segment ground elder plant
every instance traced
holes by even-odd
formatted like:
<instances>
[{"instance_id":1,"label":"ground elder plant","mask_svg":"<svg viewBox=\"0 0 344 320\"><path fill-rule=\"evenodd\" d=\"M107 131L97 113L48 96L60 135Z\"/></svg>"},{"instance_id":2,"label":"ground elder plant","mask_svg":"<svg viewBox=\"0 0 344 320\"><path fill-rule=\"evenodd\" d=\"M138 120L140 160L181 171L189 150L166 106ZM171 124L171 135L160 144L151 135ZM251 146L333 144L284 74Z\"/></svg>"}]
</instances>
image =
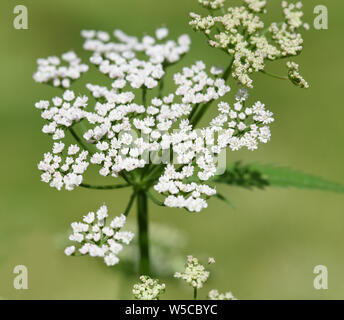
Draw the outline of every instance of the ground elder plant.
<instances>
[{"instance_id":1,"label":"ground elder plant","mask_svg":"<svg viewBox=\"0 0 344 320\"><path fill-rule=\"evenodd\" d=\"M191 13L190 25L194 30L204 33L210 46L228 55L227 65L222 67L207 65L207 56L185 67L180 61L192 49L188 34L170 40L168 28L158 28L154 34L137 38L117 29L111 34L105 31L83 30L84 48L89 54L89 61L82 61L75 52L69 51L60 57L54 56L37 60L38 68L34 75L34 80L57 88L56 96L51 99L45 98L35 104L44 121L42 132L51 138L51 149L45 153L38 165L41 175L41 180L56 190L82 188L97 190L115 190L121 188L131 188L128 206L111 218L105 205L94 212L90 212L72 225L73 232L69 239L75 243L65 249L67 255L88 255L102 258L109 267L119 263L118 253L135 237L132 232L122 230L133 205L137 202L137 240L139 251L139 273L150 277L149 218L148 202L163 207L179 208L187 214L200 212L208 207L208 199L214 197L229 203L228 197L218 192L216 186L220 183L248 188L263 188L276 185L329 190L342 192L344 188L338 184L278 166L236 163L227 165L221 160L227 151L232 152L245 148L252 151L271 140L271 125L275 120L273 113L262 101L249 97L253 86L252 74L257 72L277 78L289 80L298 87L308 88L309 84L301 77L299 64L288 59L299 55L303 48L302 30L309 26L303 21L302 2L292 3L282 1L282 21L265 25L264 19L271 1L245 0L238 7L225 0L198 0L205 14ZM96 68L107 80L107 85L87 81L85 88L79 92L73 89L74 82L82 76L87 79L89 68ZM179 275L196 289L208 275L193 257L189 259L190 269L203 275L195 280L186 273ZM90 166L96 167L100 176L113 178L113 184L95 185L84 177ZM285 76L272 74L267 70L267 63L286 58ZM145 287L157 284L143 277L136 291L137 297L146 296ZM210 299L232 297L213 290L209 295ZM168 91L164 85L167 76L173 78L174 88ZM178 62L182 65L173 76L166 71ZM239 83L240 89L234 93L231 89L230 81ZM217 112L213 119L205 116L210 107ZM147 295L157 298L160 293L154 292ZM69 143L71 137L75 142Z\"/></svg>"}]
</instances>

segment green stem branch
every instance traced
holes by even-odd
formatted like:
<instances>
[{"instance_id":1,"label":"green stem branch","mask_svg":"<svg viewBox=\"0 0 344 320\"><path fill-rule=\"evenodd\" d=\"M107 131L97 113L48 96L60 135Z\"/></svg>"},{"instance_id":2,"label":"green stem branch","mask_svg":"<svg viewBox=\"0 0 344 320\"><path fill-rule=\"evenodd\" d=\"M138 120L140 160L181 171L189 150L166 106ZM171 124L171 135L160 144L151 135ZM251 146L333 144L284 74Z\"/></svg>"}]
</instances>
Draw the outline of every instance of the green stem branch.
<instances>
[{"instance_id":1,"label":"green stem branch","mask_svg":"<svg viewBox=\"0 0 344 320\"><path fill-rule=\"evenodd\" d=\"M159 87L159 91L158 95L159 99L161 99L163 95L164 85L164 79L163 77L160 81Z\"/></svg>"},{"instance_id":2,"label":"green stem branch","mask_svg":"<svg viewBox=\"0 0 344 320\"><path fill-rule=\"evenodd\" d=\"M147 94L147 88L145 87L143 87L142 92L142 102L143 106L146 106Z\"/></svg>"},{"instance_id":3,"label":"green stem branch","mask_svg":"<svg viewBox=\"0 0 344 320\"><path fill-rule=\"evenodd\" d=\"M209 108L213 101L211 100L203 105L196 115L195 114L192 120L191 119L191 124L195 127ZM229 65L225 71L222 77L225 81L226 83L229 77L230 77L234 60L234 57L232 57Z\"/></svg>"},{"instance_id":4,"label":"green stem branch","mask_svg":"<svg viewBox=\"0 0 344 320\"><path fill-rule=\"evenodd\" d=\"M131 186L129 184L125 184L109 185L93 185L85 183L81 183L83 184L80 184L80 187L91 189L104 190L120 189L123 188Z\"/></svg>"},{"instance_id":5,"label":"green stem branch","mask_svg":"<svg viewBox=\"0 0 344 320\"><path fill-rule=\"evenodd\" d=\"M154 203L159 206L165 206L164 203L155 198L148 190L147 192L146 192L149 199Z\"/></svg>"},{"instance_id":6,"label":"green stem branch","mask_svg":"<svg viewBox=\"0 0 344 320\"><path fill-rule=\"evenodd\" d=\"M229 78L231 74L233 64L234 60L234 57L232 57L229 65L225 71L222 77L222 78L226 81L226 83Z\"/></svg>"},{"instance_id":7,"label":"green stem branch","mask_svg":"<svg viewBox=\"0 0 344 320\"><path fill-rule=\"evenodd\" d=\"M212 103L213 102L212 100L203 105L199 111L194 117L191 121L192 126L195 127L201 119L208 109Z\"/></svg>"},{"instance_id":8,"label":"green stem branch","mask_svg":"<svg viewBox=\"0 0 344 320\"><path fill-rule=\"evenodd\" d=\"M198 288L194 287L194 300L197 300L197 289Z\"/></svg>"},{"instance_id":9,"label":"green stem branch","mask_svg":"<svg viewBox=\"0 0 344 320\"><path fill-rule=\"evenodd\" d=\"M262 73L271 77L282 80L289 80L289 78L284 76L280 76L266 71L265 70L261 70L261 74Z\"/></svg>"},{"instance_id":10,"label":"green stem branch","mask_svg":"<svg viewBox=\"0 0 344 320\"><path fill-rule=\"evenodd\" d=\"M140 260L139 265L139 269L140 275L150 275L150 268L149 247L148 224L148 214L147 195L144 191L140 190L137 195L137 217L138 221L139 241Z\"/></svg>"},{"instance_id":11,"label":"green stem branch","mask_svg":"<svg viewBox=\"0 0 344 320\"><path fill-rule=\"evenodd\" d=\"M134 191L130 198L129 202L125 210L124 215L127 216L128 216L128 215L133 204L136 197L136 193Z\"/></svg>"}]
</instances>

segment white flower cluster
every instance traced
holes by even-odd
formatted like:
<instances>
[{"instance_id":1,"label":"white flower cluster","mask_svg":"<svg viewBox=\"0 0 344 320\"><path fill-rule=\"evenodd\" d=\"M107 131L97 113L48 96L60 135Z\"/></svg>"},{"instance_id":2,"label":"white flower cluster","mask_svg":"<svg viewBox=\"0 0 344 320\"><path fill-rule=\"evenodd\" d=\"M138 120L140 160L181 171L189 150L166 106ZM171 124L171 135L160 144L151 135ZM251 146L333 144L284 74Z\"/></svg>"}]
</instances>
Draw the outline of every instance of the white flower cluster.
<instances>
[{"instance_id":1,"label":"white flower cluster","mask_svg":"<svg viewBox=\"0 0 344 320\"><path fill-rule=\"evenodd\" d=\"M165 291L165 287L166 287L164 283L160 284L159 280L150 278L151 277L145 276L141 276L140 279L141 283L137 284L134 285L132 291L135 298L135 299L142 300L159 300L161 293L162 295Z\"/></svg>"},{"instance_id":2,"label":"white flower cluster","mask_svg":"<svg viewBox=\"0 0 344 320\"><path fill-rule=\"evenodd\" d=\"M206 8L215 10L218 9L223 8L225 0L198 0L199 3Z\"/></svg>"},{"instance_id":3,"label":"white flower cluster","mask_svg":"<svg viewBox=\"0 0 344 320\"><path fill-rule=\"evenodd\" d=\"M175 278L179 278L183 280L187 283L194 288L201 289L206 281L207 281L210 274L209 271L206 271L204 266L199 263L198 259L190 255L190 256L187 257L187 262L185 270L183 273L176 272L174 275ZM213 263L212 261L209 263Z\"/></svg>"},{"instance_id":4,"label":"white flower cluster","mask_svg":"<svg viewBox=\"0 0 344 320\"><path fill-rule=\"evenodd\" d=\"M85 118L89 114L85 111L88 101L88 96L82 96L76 97L75 93L70 90L66 90L62 97L56 97L52 99L52 103L46 100L42 100L36 103L35 106L37 109L41 110L41 117L48 122L48 123L43 126L42 132L48 134L52 135L53 140L59 140L65 138L65 128L69 128L69 127Z\"/></svg>"},{"instance_id":5,"label":"white flower cluster","mask_svg":"<svg viewBox=\"0 0 344 320\"><path fill-rule=\"evenodd\" d=\"M232 76L236 79L243 85L252 89L253 83L250 74L264 70L266 60L275 60L280 58L298 55L302 50L303 41L302 36L297 30L302 27L309 29L308 25L303 23L302 3L292 4L283 1L282 5L284 16L284 21L280 23L273 23L264 29L265 25L258 14L265 12L266 1L252 0L244 0L245 6L228 7L227 12L220 16L214 16L213 14L203 17L194 13L190 14L191 18L190 25L197 31L202 31L207 36L209 43L212 47L219 48L229 53L233 59L232 66ZM211 37L212 30L214 30L213 37Z\"/></svg>"},{"instance_id":6,"label":"white flower cluster","mask_svg":"<svg viewBox=\"0 0 344 320\"><path fill-rule=\"evenodd\" d=\"M81 63L81 59L72 51L70 51L63 54L61 58L54 56L49 57L45 59L41 58L37 60L38 68L37 72L35 73L33 77L36 82L43 83L50 83L56 87L70 88L71 82L79 78L84 73L88 71L88 65Z\"/></svg>"},{"instance_id":7,"label":"white flower cluster","mask_svg":"<svg viewBox=\"0 0 344 320\"><path fill-rule=\"evenodd\" d=\"M209 77L205 70L206 68L205 64L201 61L197 61L191 68L184 67L182 73L175 73L174 78L175 83L178 87L175 94L182 97L182 102L186 104L193 104L206 103L212 100L216 100L223 96L230 91L230 87L226 85L224 80L221 78L215 78ZM217 73L213 68L211 73Z\"/></svg>"},{"instance_id":8,"label":"white flower cluster","mask_svg":"<svg viewBox=\"0 0 344 320\"><path fill-rule=\"evenodd\" d=\"M269 126L274 120L272 112L265 109L265 105L260 102L255 103L252 107L245 107L245 102L248 96L247 91L243 89L238 92L233 108L226 102L222 102L218 104L219 115L212 120L209 126L201 130L194 130L187 121L182 121L180 125L180 130L173 133L170 138L173 142L172 149L176 156L178 164L184 164L176 169L177 165L168 165L154 188L158 192L166 196L164 204L169 207L185 208L191 212L198 212L207 207L206 199L216 193L215 189L203 183L196 183L195 181L205 182L211 179L215 174L217 170L217 160L219 155L227 148L235 151L245 147L251 150L257 150L259 142L266 143L270 140L271 135Z\"/></svg>"},{"instance_id":9,"label":"white flower cluster","mask_svg":"<svg viewBox=\"0 0 344 320\"><path fill-rule=\"evenodd\" d=\"M249 9L257 13L259 13L263 11L265 11L266 4L266 0L244 0L246 4L247 4Z\"/></svg>"},{"instance_id":10,"label":"white flower cluster","mask_svg":"<svg viewBox=\"0 0 344 320\"><path fill-rule=\"evenodd\" d=\"M82 184L84 173L90 164L98 166L100 175L116 177L126 175L151 165L151 160L163 174L155 178L155 190L165 196L164 205L171 207L185 208L192 212L198 212L207 207L207 199L215 194L217 190L204 183L216 175L218 156L227 148L237 150L243 147L253 150L257 149L259 141L265 143L270 139L269 124L273 121L272 113L266 110L264 105L258 102L253 107L246 107L247 92L241 89L232 108L226 101L218 103L219 115L210 122L208 126L198 129L194 128L193 118L194 112L225 96L231 89L220 76L223 72L221 68L212 67L208 75L204 62L199 61L190 67L186 67L174 75L175 92L158 98L145 95L146 89L157 86L166 66L181 58L189 48L190 42L186 35L179 37L178 42L171 41L161 42L168 34L168 29L162 28L156 31L156 38L145 36L142 40L126 35L120 31L115 31L115 36L119 39L119 43L110 42L110 36L107 32L85 31L81 33L86 39L84 47L92 52L91 62L99 66L100 71L106 74L113 80L111 88L88 83L86 87L96 100L93 110L89 106L88 96L77 96L72 90L66 90L61 97L56 97L49 101L43 100L35 104L46 122L42 131L50 135L55 142L51 153L47 153L38 168L43 171L41 180L60 190L64 185L68 191ZM81 148L76 151L76 146L65 147L64 139L69 130ZM80 121L88 122L79 126L85 128L81 139L72 127ZM136 97L138 88L145 93L142 101ZM137 53L146 54L147 60L141 60L136 57Z\"/></svg>"},{"instance_id":11,"label":"white flower cluster","mask_svg":"<svg viewBox=\"0 0 344 320\"><path fill-rule=\"evenodd\" d=\"M288 75L289 79L297 86L298 86L301 88L309 88L309 84L308 83L302 76L299 72L299 66L297 63L289 61L288 63L287 61Z\"/></svg>"},{"instance_id":12,"label":"white flower cluster","mask_svg":"<svg viewBox=\"0 0 344 320\"><path fill-rule=\"evenodd\" d=\"M52 153L49 152L44 154L44 158L38 165L38 169L43 172L41 176L42 181L49 184L52 187L60 191L64 185L65 189L70 191L81 184L83 180L83 175L90 163L87 161L88 153L87 151L81 151L77 145L70 145L67 150L67 156L63 157L61 154L65 148L65 144L61 142L55 142L53 148Z\"/></svg>"},{"instance_id":13,"label":"white flower cluster","mask_svg":"<svg viewBox=\"0 0 344 320\"><path fill-rule=\"evenodd\" d=\"M126 224L126 216L122 214L121 216L114 218L108 226L106 222L108 215L108 208L103 204L96 213L90 212L84 217L82 222L73 222L71 225L74 233L69 236L69 240L78 243L78 249L73 245L66 248L64 253L67 255L72 255L79 254L84 255L88 254L92 257L102 257L107 266L113 266L119 262L118 254L123 250L123 244L129 245L134 236L133 232L121 231L119 230Z\"/></svg>"},{"instance_id":14,"label":"white flower cluster","mask_svg":"<svg viewBox=\"0 0 344 320\"><path fill-rule=\"evenodd\" d=\"M214 289L208 293L208 298L211 300L237 300L233 295L231 292L221 293L218 292L218 290Z\"/></svg>"},{"instance_id":15,"label":"white flower cluster","mask_svg":"<svg viewBox=\"0 0 344 320\"><path fill-rule=\"evenodd\" d=\"M128 84L133 88L139 88L144 87L149 89L153 89L158 85L158 81L165 75L164 67L177 62L189 51L190 45L190 39L186 34L179 37L177 42L170 40L162 42L168 35L168 29L164 28L156 29L156 37L144 36L141 41L135 37L129 36L122 31L118 30L114 30L114 35L119 41L118 43L114 42L110 42L110 35L105 32L97 32L93 30L82 31L82 36L87 39L84 44L84 49L94 52L90 59L91 63L97 65L102 73L106 74L112 79L116 79L113 83L113 88L122 89ZM144 53L148 57L148 61L138 59L136 55Z\"/></svg>"}]
</instances>

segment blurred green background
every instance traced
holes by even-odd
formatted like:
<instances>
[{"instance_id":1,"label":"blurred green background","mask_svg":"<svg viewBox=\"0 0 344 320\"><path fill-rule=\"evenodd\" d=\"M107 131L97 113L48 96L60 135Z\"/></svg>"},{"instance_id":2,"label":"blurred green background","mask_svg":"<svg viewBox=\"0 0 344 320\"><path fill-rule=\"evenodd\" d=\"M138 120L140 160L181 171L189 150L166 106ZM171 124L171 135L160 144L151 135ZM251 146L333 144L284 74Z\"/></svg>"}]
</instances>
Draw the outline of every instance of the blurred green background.
<instances>
[{"instance_id":1,"label":"blurred green background","mask_svg":"<svg viewBox=\"0 0 344 320\"><path fill-rule=\"evenodd\" d=\"M174 70L190 64L196 59L202 59L208 64L226 65L226 57L220 52L207 47L203 35L194 33L188 26L188 12L200 10L196 0L111 0L84 1L80 0L0 1L1 77L0 135L2 139L0 199L1 216L0 229L0 297L4 299L122 299L131 297L131 288L138 278L126 274L121 268L108 268L96 259L65 257L56 239L69 230L69 224L105 202L113 214L119 214L127 204L129 191L97 191L78 189L72 192L54 190L40 181L40 174L36 167L43 154L50 146L49 138L41 133L42 121L33 104L38 100L50 98L58 94L58 90L34 83L32 78L37 58L60 54L73 48L83 59L89 55L82 50L81 29L111 30L118 28L137 36L152 32L161 25L169 27L171 37L175 38L182 33L190 34L193 41L191 52ZM253 192L220 186L221 192L229 197L236 206L234 210L215 200L209 201L209 208L198 214L187 214L184 210L162 209L151 204L150 220L180 230L187 237L187 244L180 249L180 255L215 256L216 261L211 278L200 296L205 296L210 289L230 290L240 299L344 299L344 251L343 230L344 224L343 195L322 192L274 189ZM228 161L243 160L285 165L344 183L343 157L343 133L342 74L344 65L342 41L344 2L336 0L326 0L329 13L329 30L317 31L312 28L305 36L305 51L296 60L301 66L301 72L312 86L308 91L296 88L289 83L258 75L251 96L256 99L262 99L275 114L276 120L272 128L272 141L255 152L242 151L230 154ZM163 279L169 287L164 299L191 298L192 291L177 280L168 277ZM29 12L29 30L14 30L13 25L13 7L25 3ZM29 271L29 290L14 290L13 285L13 268L20 264L27 266ZM329 273L329 289L317 291L313 286L313 268L319 264L327 266ZM305 4L306 19L312 24L314 6L325 1L307 0ZM279 1L270 1L269 21L281 18ZM268 70L284 73L287 69L282 65L273 65ZM135 222L135 211L131 211L129 221Z\"/></svg>"}]
</instances>

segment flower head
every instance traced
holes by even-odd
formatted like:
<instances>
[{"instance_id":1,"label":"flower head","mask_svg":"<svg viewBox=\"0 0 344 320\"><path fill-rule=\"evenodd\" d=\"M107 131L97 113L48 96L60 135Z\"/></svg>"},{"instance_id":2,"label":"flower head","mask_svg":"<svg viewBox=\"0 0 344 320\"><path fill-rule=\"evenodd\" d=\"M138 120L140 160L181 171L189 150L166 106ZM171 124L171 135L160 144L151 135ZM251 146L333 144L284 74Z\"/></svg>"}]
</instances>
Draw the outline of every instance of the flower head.
<instances>
[{"instance_id":1,"label":"flower head","mask_svg":"<svg viewBox=\"0 0 344 320\"><path fill-rule=\"evenodd\" d=\"M265 13L266 1L262 0L244 0L244 5L240 6L233 6L223 9L224 1L211 1L199 0L199 2L210 10L210 15L204 16L194 13L190 14L191 19L190 24L195 31L201 31L207 36L209 45L227 52L231 57L232 71L232 75L242 85L249 88L253 87L252 73L265 70L266 61L289 57L298 55L303 49L303 39L298 30L302 27L308 30L308 25L303 22L302 3L290 4L285 1L281 2L284 16L284 20L279 23L274 22L266 26L261 17L261 13ZM211 10L222 8L223 15L218 16Z\"/></svg>"},{"instance_id":2,"label":"flower head","mask_svg":"<svg viewBox=\"0 0 344 320\"><path fill-rule=\"evenodd\" d=\"M36 82L43 83L51 83L54 87L70 88L71 82L79 78L84 73L88 71L88 65L81 63L81 59L72 51L70 51L63 54L61 58L53 56L46 58L41 58L37 60L38 68L33 77Z\"/></svg>"},{"instance_id":3,"label":"flower head","mask_svg":"<svg viewBox=\"0 0 344 320\"><path fill-rule=\"evenodd\" d=\"M211 300L237 300L233 295L231 292L221 293L218 292L218 290L214 289L208 293L208 298Z\"/></svg>"},{"instance_id":4,"label":"flower head","mask_svg":"<svg viewBox=\"0 0 344 320\"><path fill-rule=\"evenodd\" d=\"M185 270L183 273L176 272L174 275L175 278L179 278L183 280L191 286L198 289L202 288L204 284L208 279L210 272L206 270L204 266L200 264L198 259L190 255L190 256L187 257L187 262Z\"/></svg>"},{"instance_id":5,"label":"flower head","mask_svg":"<svg viewBox=\"0 0 344 320\"><path fill-rule=\"evenodd\" d=\"M111 86L104 86L88 83L86 88L96 101L92 103L85 94L79 96L71 89L49 101L43 100L35 104L45 122L42 131L51 136L54 141L52 152L46 153L39 165L42 175L42 181L59 190L65 187L68 191L83 184L83 176L90 164L96 166L101 176L135 176L139 170L141 175L147 168L149 174L152 164L160 168L153 184L155 190L165 197L164 206L184 208L191 212L198 212L207 207L207 199L216 194L216 189L211 184L211 179L215 176L221 154L228 148L234 151L245 147L251 150L257 150L259 143L267 143L270 139L270 125L274 120L273 115L260 101L250 106L246 102L248 95L246 89L240 89L230 105L225 99L231 90L222 77L222 68L210 67L210 74L204 62L198 61L173 75L176 90L164 95L159 88L157 97L153 90L165 75L166 68L179 60L189 50L190 40L186 35L180 36L177 41L167 41L168 29L159 27L154 37L146 36L141 39L127 35L121 31L115 30L114 35L117 41L112 41L110 34L103 31L83 31L82 35L85 39L84 48L93 52L90 61L112 80ZM197 117L202 110L207 108L214 101L218 106L218 115L203 127L195 128L198 122ZM78 145L67 145L65 140L70 133L77 138ZM73 127L77 125L86 129L80 138Z\"/></svg>"},{"instance_id":6,"label":"flower head","mask_svg":"<svg viewBox=\"0 0 344 320\"><path fill-rule=\"evenodd\" d=\"M150 278L151 277L145 276L141 276L140 279L141 283L137 284L135 284L132 291L135 298L135 299L142 300L159 300L161 293L162 295L165 291L165 285L164 283L160 284L159 280Z\"/></svg>"},{"instance_id":7,"label":"flower head","mask_svg":"<svg viewBox=\"0 0 344 320\"><path fill-rule=\"evenodd\" d=\"M90 212L83 218L82 222L74 222L71 224L73 232L68 239L78 244L78 249L74 245L66 248L64 253L67 255L72 255L79 254L84 255L88 254L93 257L99 257L103 258L106 265L113 266L119 262L118 254L123 248L123 244L128 245L134 236L133 232L121 231L121 228L125 225L126 217L123 215L116 217L107 225L108 211L107 207L103 204L96 213Z\"/></svg>"}]
</instances>

